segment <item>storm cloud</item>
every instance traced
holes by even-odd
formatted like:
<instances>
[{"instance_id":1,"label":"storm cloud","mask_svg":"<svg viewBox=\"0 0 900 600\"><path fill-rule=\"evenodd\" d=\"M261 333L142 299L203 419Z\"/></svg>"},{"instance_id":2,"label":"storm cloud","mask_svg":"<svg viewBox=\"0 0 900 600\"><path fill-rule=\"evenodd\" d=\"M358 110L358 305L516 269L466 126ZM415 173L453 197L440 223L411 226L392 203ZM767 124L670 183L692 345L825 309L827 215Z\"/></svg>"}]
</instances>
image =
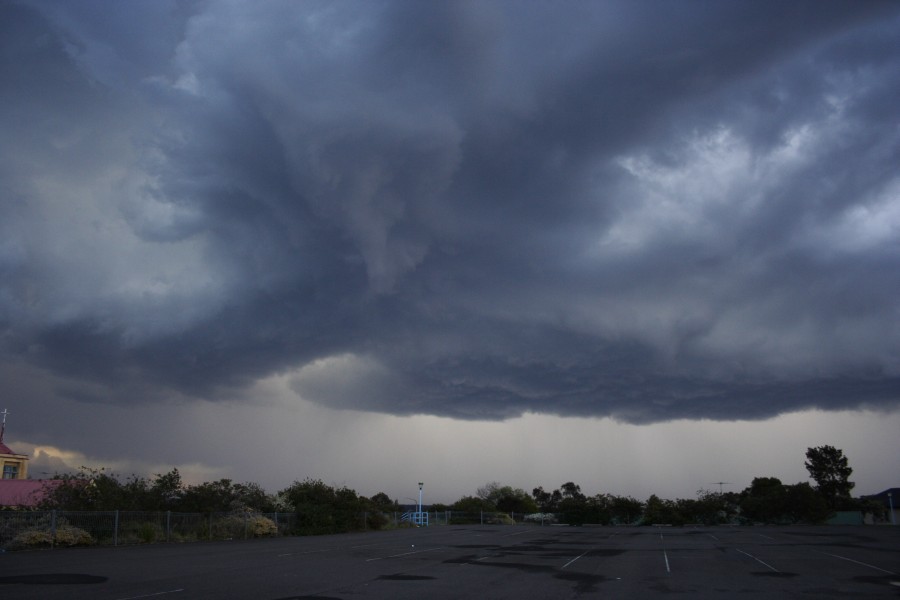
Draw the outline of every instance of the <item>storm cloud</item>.
<instances>
[{"instance_id":1,"label":"storm cloud","mask_svg":"<svg viewBox=\"0 0 900 600\"><path fill-rule=\"evenodd\" d=\"M34 390L81 402L116 405L249 399L258 381L281 375L300 398L326 406L400 415L422 414L499 421L527 413L603 417L634 423L689 419L761 419L801 409L897 408L900 397L900 8L896 2L164 2L3 2L0 8L0 359L8 389Z\"/></svg>"}]
</instances>

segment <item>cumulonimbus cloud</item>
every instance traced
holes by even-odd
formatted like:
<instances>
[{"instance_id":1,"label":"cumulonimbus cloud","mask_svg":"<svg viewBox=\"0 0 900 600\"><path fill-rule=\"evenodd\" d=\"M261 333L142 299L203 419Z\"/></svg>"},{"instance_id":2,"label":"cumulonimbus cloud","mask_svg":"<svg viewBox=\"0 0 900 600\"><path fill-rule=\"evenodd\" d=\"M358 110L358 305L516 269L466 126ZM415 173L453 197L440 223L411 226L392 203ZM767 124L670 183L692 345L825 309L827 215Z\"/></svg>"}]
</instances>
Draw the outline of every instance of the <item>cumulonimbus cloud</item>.
<instances>
[{"instance_id":1,"label":"cumulonimbus cloud","mask_svg":"<svg viewBox=\"0 0 900 600\"><path fill-rule=\"evenodd\" d=\"M900 14L893 3L731 3L677 8L666 2L559 7L505 3L266 3L129 3L148 26L135 30L133 14L90 3L22 2L3 5L0 191L0 355L7 365L23 364L83 386L86 401L134 402L234 394L273 372L293 372L292 387L301 397L331 406L405 414L439 414L470 419L500 419L528 412L608 416L635 422L685 418L754 419L806 407L895 406L900 398L897 233L900 222L897 135L900 53L894 40Z\"/></svg>"}]
</instances>

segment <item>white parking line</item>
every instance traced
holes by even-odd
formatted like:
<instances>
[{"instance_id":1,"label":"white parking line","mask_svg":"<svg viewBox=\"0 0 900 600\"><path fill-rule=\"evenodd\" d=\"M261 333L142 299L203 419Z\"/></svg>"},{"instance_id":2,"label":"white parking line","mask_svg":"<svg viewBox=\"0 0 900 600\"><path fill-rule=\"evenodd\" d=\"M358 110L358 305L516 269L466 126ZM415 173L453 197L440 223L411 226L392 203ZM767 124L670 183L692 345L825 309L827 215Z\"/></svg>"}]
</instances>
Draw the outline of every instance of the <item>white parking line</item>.
<instances>
[{"instance_id":1,"label":"white parking line","mask_svg":"<svg viewBox=\"0 0 900 600\"><path fill-rule=\"evenodd\" d=\"M716 541L720 541L719 538L718 538L712 534L706 534L710 537Z\"/></svg>"},{"instance_id":2,"label":"white parking line","mask_svg":"<svg viewBox=\"0 0 900 600\"><path fill-rule=\"evenodd\" d=\"M146 598L150 598L172 593L178 593L184 591L184 589L177 589L173 590L155 593L144 595L125 598L117 599L120 600L136 600Z\"/></svg>"},{"instance_id":3,"label":"white parking line","mask_svg":"<svg viewBox=\"0 0 900 600\"><path fill-rule=\"evenodd\" d=\"M522 531L510 534L505 535L502 537L509 537L521 535L523 534L532 533L532 531L530 530L525 530L527 531Z\"/></svg>"},{"instance_id":4,"label":"white parking line","mask_svg":"<svg viewBox=\"0 0 900 600\"><path fill-rule=\"evenodd\" d=\"M775 538L762 534L755 534L757 535L760 537L761 537L774 541L776 541Z\"/></svg>"},{"instance_id":5,"label":"white parking line","mask_svg":"<svg viewBox=\"0 0 900 600\"><path fill-rule=\"evenodd\" d=\"M668 573L671 573L670 566L667 555L666 551L663 551L665 561L666 569Z\"/></svg>"},{"instance_id":6,"label":"white parking line","mask_svg":"<svg viewBox=\"0 0 900 600\"><path fill-rule=\"evenodd\" d=\"M392 555L385 557L379 557L367 559L365 562L369 562L386 559L387 558L393 558L406 556L414 554L435 551L443 549L443 547L437 547L424 550L413 551Z\"/></svg>"},{"instance_id":7,"label":"white parking line","mask_svg":"<svg viewBox=\"0 0 900 600\"><path fill-rule=\"evenodd\" d=\"M845 557L824 552L818 551L822 554L854 563L863 566L889 574L896 575L897 573L887 570L852 559Z\"/></svg>"},{"instance_id":8,"label":"white parking line","mask_svg":"<svg viewBox=\"0 0 900 600\"><path fill-rule=\"evenodd\" d=\"M585 551L585 552L578 556L574 558L561 567L561 569L564 569L582 557L586 555L589 551Z\"/></svg>"},{"instance_id":9,"label":"white parking line","mask_svg":"<svg viewBox=\"0 0 900 600\"><path fill-rule=\"evenodd\" d=\"M751 558L775 572L781 572L776 569L775 568L756 557L739 549L735 549L739 552Z\"/></svg>"}]
</instances>

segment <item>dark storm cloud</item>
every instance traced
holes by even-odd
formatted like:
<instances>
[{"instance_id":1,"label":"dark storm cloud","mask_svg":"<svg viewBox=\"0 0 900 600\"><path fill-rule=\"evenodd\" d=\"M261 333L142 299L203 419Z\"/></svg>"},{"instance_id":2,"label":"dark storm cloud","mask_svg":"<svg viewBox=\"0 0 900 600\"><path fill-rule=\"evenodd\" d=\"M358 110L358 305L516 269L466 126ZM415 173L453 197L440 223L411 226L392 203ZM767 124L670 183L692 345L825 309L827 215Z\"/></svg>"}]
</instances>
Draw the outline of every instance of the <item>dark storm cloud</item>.
<instances>
[{"instance_id":1,"label":"dark storm cloud","mask_svg":"<svg viewBox=\"0 0 900 600\"><path fill-rule=\"evenodd\" d=\"M900 11L894 3L825 2L383 3L23 3L3 4L0 170L0 339L7 372L43 373L65 398L108 403L233 398L266 375L289 374L292 389L306 399L336 407L485 419L507 418L527 411L614 417L635 422L684 418L755 419L806 407L896 406L900 395L898 310L900 201L898 117Z\"/></svg>"}]
</instances>

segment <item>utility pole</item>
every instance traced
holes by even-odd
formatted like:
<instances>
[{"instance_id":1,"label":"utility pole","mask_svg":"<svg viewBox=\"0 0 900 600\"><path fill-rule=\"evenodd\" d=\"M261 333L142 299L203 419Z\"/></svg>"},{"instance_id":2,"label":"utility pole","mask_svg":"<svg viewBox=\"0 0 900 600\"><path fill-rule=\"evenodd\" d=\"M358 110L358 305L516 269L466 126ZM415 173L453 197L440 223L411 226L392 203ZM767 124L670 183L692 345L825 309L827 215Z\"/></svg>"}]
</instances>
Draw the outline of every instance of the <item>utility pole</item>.
<instances>
[{"instance_id":1,"label":"utility pole","mask_svg":"<svg viewBox=\"0 0 900 600\"><path fill-rule=\"evenodd\" d=\"M4 433L5 432L6 418L10 411L4 408L0 415L2 415L2 424L0 424L0 442L2 442Z\"/></svg>"},{"instance_id":2,"label":"utility pole","mask_svg":"<svg viewBox=\"0 0 900 600\"><path fill-rule=\"evenodd\" d=\"M730 482L725 482L719 481L721 482L712 482L712 484L716 484L719 485L720 489L720 494L721 496L723 492L723 488L722 486L727 484L729 485L732 483Z\"/></svg>"}]
</instances>

